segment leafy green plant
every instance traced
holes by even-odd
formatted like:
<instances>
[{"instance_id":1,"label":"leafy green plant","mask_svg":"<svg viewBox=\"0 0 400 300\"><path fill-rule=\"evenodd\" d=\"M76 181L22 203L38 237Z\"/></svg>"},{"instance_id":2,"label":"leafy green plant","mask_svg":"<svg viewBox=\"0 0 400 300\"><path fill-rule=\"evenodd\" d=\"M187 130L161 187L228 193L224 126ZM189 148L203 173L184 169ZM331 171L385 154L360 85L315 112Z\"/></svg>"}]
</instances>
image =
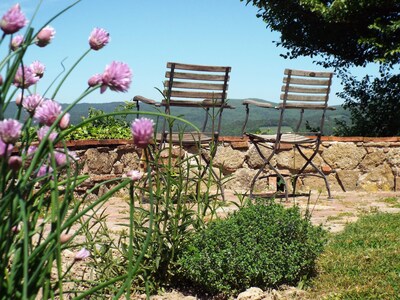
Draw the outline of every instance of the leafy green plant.
<instances>
[{"instance_id":1,"label":"leafy green plant","mask_svg":"<svg viewBox=\"0 0 400 300\"><path fill-rule=\"evenodd\" d=\"M131 139L130 122L127 115L131 114L135 104L126 102L124 105L117 106L114 112L119 114L114 115L107 113L99 109L90 108L87 117L83 117L82 121L94 119L94 121L86 123L84 126L79 126L66 137L66 139L71 140L103 139Z\"/></svg>"},{"instance_id":2,"label":"leafy green plant","mask_svg":"<svg viewBox=\"0 0 400 300\"><path fill-rule=\"evenodd\" d=\"M188 285L194 285L204 292L215 294L234 295L250 287L255 286L264 289L275 287L284 284L295 285L313 274L316 259L323 249L326 239L325 231L320 227L313 226L308 218L302 217L297 206L287 209L282 206L271 201L267 203L260 203L252 204L240 209L225 219L212 222L205 230L195 233L180 254L178 262L180 267L179 278Z\"/></svg>"}]
</instances>

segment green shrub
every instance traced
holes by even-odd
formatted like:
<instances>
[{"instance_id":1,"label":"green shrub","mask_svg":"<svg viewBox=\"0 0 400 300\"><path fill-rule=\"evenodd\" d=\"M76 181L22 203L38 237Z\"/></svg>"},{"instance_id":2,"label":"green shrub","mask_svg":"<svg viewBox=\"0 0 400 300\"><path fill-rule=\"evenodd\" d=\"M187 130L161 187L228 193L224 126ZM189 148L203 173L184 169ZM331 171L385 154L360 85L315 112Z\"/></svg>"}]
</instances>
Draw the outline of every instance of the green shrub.
<instances>
[{"instance_id":1,"label":"green shrub","mask_svg":"<svg viewBox=\"0 0 400 300\"><path fill-rule=\"evenodd\" d=\"M281 205L271 202L267 204L251 204L237 211L225 219L213 222L204 230L193 234L191 239L182 252L179 259L180 271L180 280L205 292L215 294L233 295L253 286L265 289L278 286L283 284L296 285L300 281L310 277L313 273L317 256L322 252L326 239L326 234L322 227L313 226L308 218L302 217L298 206L287 209Z\"/></svg>"}]
</instances>

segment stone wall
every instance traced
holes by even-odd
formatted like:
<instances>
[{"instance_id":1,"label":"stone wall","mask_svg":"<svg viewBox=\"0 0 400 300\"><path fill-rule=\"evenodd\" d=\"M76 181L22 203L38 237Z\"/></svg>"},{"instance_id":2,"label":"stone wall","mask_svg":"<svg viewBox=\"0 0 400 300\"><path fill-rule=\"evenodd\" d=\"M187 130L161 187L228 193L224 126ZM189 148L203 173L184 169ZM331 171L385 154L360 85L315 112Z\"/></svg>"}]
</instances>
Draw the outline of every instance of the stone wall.
<instances>
[{"instance_id":1,"label":"stone wall","mask_svg":"<svg viewBox=\"0 0 400 300\"><path fill-rule=\"evenodd\" d=\"M319 152L313 161L322 168L329 181L332 191L366 191L370 192L395 190L400 189L397 183L400 170L400 138L374 138L352 137L341 138L337 137L324 137ZM82 162L83 166L82 172L90 174L92 183L99 182L105 179L121 176L129 170L138 168L140 160L140 151L133 146L131 141L123 140L105 140L101 141L77 141L69 143L69 148L76 151ZM224 175L230 176L226 184L227 188L243 192L248 190L252 179L262 162L253 145L249 144L248 139L236 137L222 137L214 162L214 167L222 171ZM273 160L273 164L283 173L288 175L299 170L305 160L291 147L282 147L281 151ZM299 182L299 188L304 190L315 189L326 190L323 180L314 176L302 178ZM256 186L256 190L276 189L276 178L271 177L260 181Z\"/></svg>"}]
</instances>

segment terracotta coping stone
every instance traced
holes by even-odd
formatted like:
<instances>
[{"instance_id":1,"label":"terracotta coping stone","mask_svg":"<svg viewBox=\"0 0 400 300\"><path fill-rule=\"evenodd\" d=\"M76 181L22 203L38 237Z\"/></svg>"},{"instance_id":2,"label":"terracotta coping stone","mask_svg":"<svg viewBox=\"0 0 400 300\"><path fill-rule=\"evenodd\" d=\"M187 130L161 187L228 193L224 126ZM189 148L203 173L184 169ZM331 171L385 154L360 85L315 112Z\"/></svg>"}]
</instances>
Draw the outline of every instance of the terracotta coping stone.
<instances>
[{"instance_id":1,"label":"terracotta coping stone","mask_svg":"<svg viewBox=\"0 0 400 300\"><path fill-rule=\"evenodd\" d=\"M95 146L108 146L129 145L133 144L133 139L105 139L103 140L73 140L66 143L67 147L71 149L80 149L89 148ZM400 142L400 137L345 137L327 136L323 136L321 140L324 142ZM220 142L224 142L231 143L233 148L247 148L246 144L249 140L247 136L242 137L238 136L220 136L219 139Z\"/></svg>"}]
</instances>

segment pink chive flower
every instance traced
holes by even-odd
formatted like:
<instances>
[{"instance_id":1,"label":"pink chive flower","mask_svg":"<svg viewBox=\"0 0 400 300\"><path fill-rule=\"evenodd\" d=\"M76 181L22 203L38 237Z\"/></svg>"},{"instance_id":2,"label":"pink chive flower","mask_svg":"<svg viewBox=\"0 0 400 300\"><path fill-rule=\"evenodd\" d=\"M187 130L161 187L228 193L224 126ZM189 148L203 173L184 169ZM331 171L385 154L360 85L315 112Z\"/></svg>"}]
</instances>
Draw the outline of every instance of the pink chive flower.
<instances>
[{"instance_id":1,"label":"pink chive flower","mask_svg":"<svg viewBox=\"0 0 400 300\"><path fill-rule=\"evenodd\" d=\"M21 105L23 101L23 97L22 93L19 93L16 98L15 102L17 106L20 106Z\"/></svg>"},{"instance_id":2,"label":"pink chive flower","mask_svg":"<svg viewBox=\"0 0 400 300\"><path fill-rule=\"evenodd\" d=\"M41 141L43 140L48 133L50 128L49 126L42 126L37 132L38 140ZM47 138L51 141L54 141L57 137L58 136L57 132L52 131L48 136Z\"/></svg>"},{"instance_id":3,"label":"pink chive flower","mask_svg":"<svg viewBox=\"0 0 400 300\"><path fill-rule=\"evenodd\" d=\"M110 40L109 33L105 30L101 28L96 28L98 27L94 28L90 35L89 40L89 44L91 49L95 50L99 50L105 46L109 41Z\"/></svg>"},{"instance_id":4,"label":"pink chive flower","mask_svg":"<svg viewBox=\"0 0 400 300\"><path fill-rule=\"evenodd\" d=\"M61 105L56 102L52 100L45 100L36 108L34 116L39 123L44 125L51 126L62 112L62 108Z\"/></svg>"},{"instance_id":5,"label":"pink chive flower","mask_svg":"<svg viewBox=\"0 0 400 300\"><path fill-rule=\"evenodd\" d=\"M88 83L89 87L93 87L98 85L98 84L102 83L102 74L96 74L92 76L91 76L88 81Z\"/></svg>"},{"instance_id":6,"label":"pink chive flower","mask_svg":"<svg viewBox=\"0 0 400 300\"><path fill-rule=\"evenodd\" d=\"M33 114L35 110L44 100L42 96L38 94L32 94L28 96L22 101L22 105L29 113Z\"/></svg>"},{"instance_id":7,"label":"pink chive flower","mask_svg":"<svg viewBox=\"0 0 400 300\"><path fill-rule=\"evenodd\" d=\"M150 142L152 138L154 130L153 127L154 123L153 120L146 118L141 118L139 119L135 119L132 123L131 127L131 131L133 136L134 143L137 147L141 148L145 148Z\"/></svg>"},{"instance_id":8,"label":"pink chive flower","mask_svg":"<svg viewBox=\"0 0 400 300\"><path fill-rule=\"evenodd\" d=\"M128 65L124 63L120 62L113 61L110 65L107 65L104 72L102 76L102 80L101 93L104 93L107 87L114 91L121 92L125 92L129 89L131 82L132 73Z\"/></svg>"},{"instance_id":9,"label":"pink chive flower","mask_svg":"<svg viewBox=\"0 0 400 300\"><path fill-rule=\"evenodd\" d=\"M22 124L18 121L14 119L6 119L1 121L0 122L0 137L4 143L10 144L14 144L19 138L21 134Z\"/></svg>"},{"instance_id":10,"label":"pink chive flower","mask_svg":"<svg viewBox=\"0 0 400 300\"><path fill-rule=\"evenodd\" d=\"M35 61L29 66L32 71L37 77L42 78L45 70L45 65L43 64L39 61Z\"/></svg>"},{"instance_id":11,"label":"pink chive flower","mask_svg":"<svg viewBox=\"0 0 400 300\"><path fill-rule=\"evenodd\" d=\"M14 5L5 13L0 21L0 27L6 35L7 34L12 34L18 31L22 28L27 24L27 21L23 13L21 12L19 3Z\"/></svg>"},{"instance_id":12,"label":"pink chive flower","mask_svg":"<svg viewBox=\"0 0 400 300\"><path fill-rule=\"evenodd\" d=\"M48 45L54 37L56 32L53 27L49 26L46 26L37 34L36 39L36 45L40 47L44 47Z\"/></svg>"},{"instance_id":13,"label":"pink chive flower","mask_svg":"<svg viewBox=\"0 0 400 300\"><path fill-rule=\"evenodd\" d=\"M29 145L27 152L26 151L27 156L31 156L34 155L37 149L37 146L35 146L31 145L30 147Z\"/></svg>"},{"instance_id":14,"label":"pink chive flower","mask_svg":"<svg viewBox=\"0 0 400 300\"><path fill-rule=\"evenodd\" d=\"M23 66L25 67L19 67L16 73L14 80L14 85L21 88L27 88L32 85L38 82L40 78L34 73L30 67Z\"/></svg>"},{"instance_id":15,"label":"pink chive flower","mask_svg":"<svg viewBox=\"0 0 400 300\"><path fill-rule=\"evenodd\" d=\"M9 157L11 155L13 148L14 148L12 144L8 144L4 143L0 138L0 157Z\"/></svg>"},{"instance_id":16,"label":"pink chive flower","mask_svg":"<svg viewBox=\"0 0 400 300\"><path fill-rule=\"evenodd\" d=\"M77 261L85 260L86 258L90 257L90 253L86 248L82 248L81 250L76 253L74 260Z\"/></svg>"},{"instance_id":17,"label":"pink chive flower","mask_svg":"<svg viewBox=\"0 0 400 300\"><path fill-rule=\"evenodd\" d=\"M55 151L54 155L55 161L57 166L63 166L67 164L67 154L59 150L60 151Z\"/></svg>"},{"instance_id":18,"label":"pink chive flower","mask_svg":"<svg viewBox=\"0 0 400 300\"><path fill-rule=\"evenodd\" d=\"M70 123L70 115L71 114L67 113L61 118L59 125L60 129L64 130L65 129L69 127Z\"/></svg>"},{"instance_id":19,"label":"pink chive flower","mask_svg":"<svg viewBox=\"0 0 400 300\"><path fill-rule=\"evenodd\" d=\"M8 165L12 171L17 171L21 168L22 164L22 158L19 156L11 156L8 160Z\"/></svg>"},{"instance_id":20,"label":"pink chive flower","mask_svg":"<svg viewBox=\"0 0 400 300\"><path fill-rule=\"evenodd\" d=\"M37 173L37 177L42 177L53 172L53 170L50 166L44 165L42 165L39 169Z\"/></svg>"},{"instance_id":21,"label":"pink chive flower","mask_svg":"<svg viewBox=\"0 0 400 300\"><path fill-rule=\"evenodd\" d=\"M137 181L139 180L143 177L143 173L137 170L131 170L127 172L123 177L127 177L131 179L133 181Z\"/></svg>"},{"instance_id":22,"label":"pink chive flower","mask_svg":"<svg viewBox=\"0 0 400 300\"><path fill-rule=\"evenodd\" d=\"M3 78L1 74L0 75L0 87L3 83Z\"/></svg>"},{"instance_id":23,"label":"pink chive flower","mask_svg":"<svg viewBox=\"0 0 400 300\"><path fill-rule=\"evenodd\" d=\"M17 35L13 37L11 41L10 47L12 51L16 51L22 44L24 40L23 36L21 35Z\"/></svg>"}]
</instances>

